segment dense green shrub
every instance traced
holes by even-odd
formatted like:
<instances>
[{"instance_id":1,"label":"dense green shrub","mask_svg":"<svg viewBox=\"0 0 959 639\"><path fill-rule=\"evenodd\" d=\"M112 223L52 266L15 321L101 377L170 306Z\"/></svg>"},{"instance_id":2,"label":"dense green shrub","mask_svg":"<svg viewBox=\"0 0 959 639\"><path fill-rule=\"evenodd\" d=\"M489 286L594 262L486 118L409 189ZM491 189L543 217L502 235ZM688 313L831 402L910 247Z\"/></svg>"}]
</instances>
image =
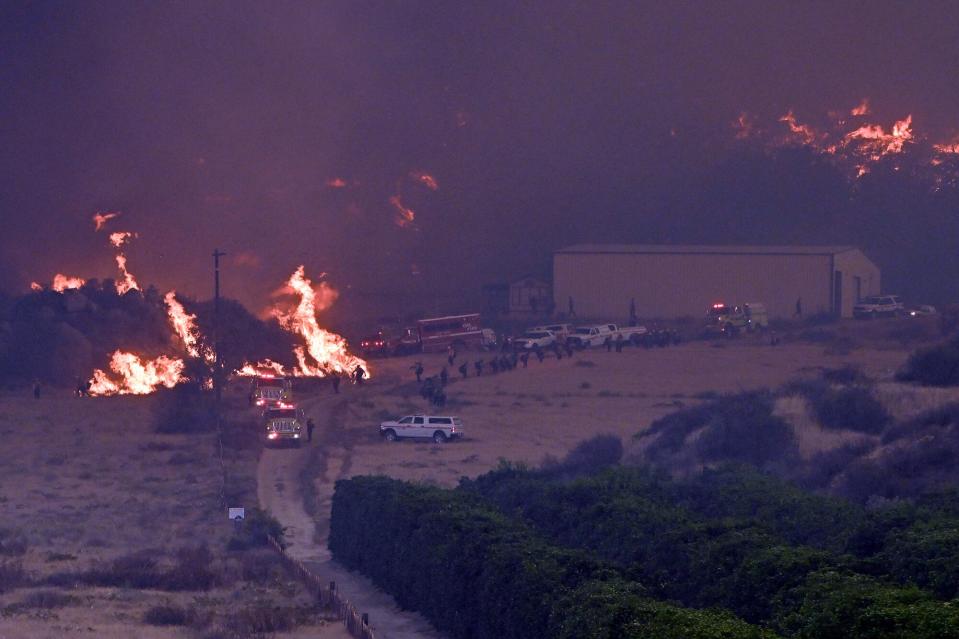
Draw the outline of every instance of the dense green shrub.
<instances>
[{"instance_id":1,"label":"dense green shrub","mask_svg":"<svg viewBox=\"0 0 959 639\"><path fill-rule=\"evenodd\" d=\"M331 518L330 548L339 561L370 576L377 584L395 596L400 606L417 609L450 637L471 639L594 636L593 629L623 627L626 637L684 636L659 632L676 619L674 633L689 628L688 637L714 637L706 631L717 618L734 631L729 637L761 637L762 633L727 615L683 610L649 601L640 605L646 591L640 584L603 586L602 582L617 578L615 570L583 552L552 547L533 535L528 529L489 509L467 492L411 485L385 478L360 477L337 483ZM588 582L594 582L589 593L575 591ZM609 614L615 614L616 622L610 627ZM504 467L502 473L523 472Z\"/></svg>"},{"instance_id":2,"label":"dense green shrub","mask_svg":"<svg viewBox=\"0 0 959 639\"><path fill-rule=\"evenodd\" d=\"M858 570L905 584L918 583L944 598L952 597L959 561L959 541L949 499L937 500L936 512L927 507L923 514L909 505L875 514L838 499L809 495L786 483L741 466L709 470L689 481L675 482L641 469L618 468L591 478L559 483L536 471L505 466L489 474L460 483L462 491L480 495L506 512L522 517L554 543L587 550L612 562L631 578L643 583L650 594L695 607L721 606L749 622L778 626L798 613L810 595L809 579L823 571ZM871 578L870 587L892 597L906 597L894 587ZM909 527L933 518L941 522L935 532ZM887 561L886 556L897 555L897 561ZM929 600L930 611L939 605Z\"/></svg>"},{"instance_id":3,"label":"dense green shrub","mask_svg":"<svg viewBox=\"0 0 959 639\"><path fill-rule=\"evenodd\" d=\"M950 386L959 385L959 340L953 340L936 346L919 350L913 353L902 370L896 375L900 381L911 381L930 386Z\"/></svg>"},{"instance_id":4,"label":"dense green shrub","mask_svg":"<svg viewBox=\"0 0 959 639\"><path fill-rule=\"evenodd\" d=\"M586 582L560 602L559 609L565 613L553 619L551 636L557 639L679 639L769 639L775 636L772 632L752 626L726 612L715 610L692 610L648 599L632 584L618 580Z\"/></svg>"},{"instance_id":5,"label":"dense green shrub","mask_svg":"<svg viewBox=\"0 0 959 639\"><path fill-rule=\"evenodd\" d=\"M803 639L959 639L959 606L937 603L926 593L914 588L902 588L882 584L869 577L832 570L825 570L810 575L806 582L794 595L801 603L797 609L783 615L777 624L787 635Z\"/></svg>"}]
</instances>

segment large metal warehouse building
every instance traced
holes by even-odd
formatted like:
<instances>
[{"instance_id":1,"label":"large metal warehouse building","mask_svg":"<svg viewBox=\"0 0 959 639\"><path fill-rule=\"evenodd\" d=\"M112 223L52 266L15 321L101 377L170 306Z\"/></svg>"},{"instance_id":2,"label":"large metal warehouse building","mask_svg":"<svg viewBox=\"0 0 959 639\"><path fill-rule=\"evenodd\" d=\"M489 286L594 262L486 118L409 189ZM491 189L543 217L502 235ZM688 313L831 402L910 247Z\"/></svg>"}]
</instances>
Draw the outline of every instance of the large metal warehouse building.
<instances>
[{"instance_id":1,"label":"large metal warehouse building","mask_svg":"<svg viewBox=\"0 0 959 639\"><path fill-rule=\"evenodd\" d=\"M554 298L557 310L566 310L571 299L576 317L620 319L629 316L630 301L634 299L638 317L674 317L703 315L708 305L721 301L731 304L764 302L771 317L791 317L795 312L797 300L801 300L803 314L831 313L850 318L855 303L864 296L880 293L880 270L859 249L849 246L709 246L679 245L606 245L585 244L567 247L554 253L553 268Z\"/></svg>"}]
</instances>

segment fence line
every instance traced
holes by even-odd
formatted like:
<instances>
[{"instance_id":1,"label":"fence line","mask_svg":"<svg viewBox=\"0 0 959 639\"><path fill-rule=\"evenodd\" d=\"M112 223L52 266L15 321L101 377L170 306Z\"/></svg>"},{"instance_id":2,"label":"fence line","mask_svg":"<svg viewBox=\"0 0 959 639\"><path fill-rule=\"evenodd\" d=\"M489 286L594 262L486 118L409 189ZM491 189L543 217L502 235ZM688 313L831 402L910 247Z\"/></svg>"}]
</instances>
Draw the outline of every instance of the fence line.
<instances>
[{"instance_id":1,"label":"fence line","mask_svg":"<svg viewBox=\"0 0 959 639\"><path fill-rule=\"evenodd\" d=\"M341 597L339 590L335 587L333 581L325 585L319 576L308 569L301 561L291 558L285 551L280 543L272 536L268 536L268 541L271 547L278 553L285 568L294 574L305 584L316 601L321 607L331 609L338 619L343 622L352 636L358 639L376 639L373 628L350 601Z\"/></svg>"}]
</instances>

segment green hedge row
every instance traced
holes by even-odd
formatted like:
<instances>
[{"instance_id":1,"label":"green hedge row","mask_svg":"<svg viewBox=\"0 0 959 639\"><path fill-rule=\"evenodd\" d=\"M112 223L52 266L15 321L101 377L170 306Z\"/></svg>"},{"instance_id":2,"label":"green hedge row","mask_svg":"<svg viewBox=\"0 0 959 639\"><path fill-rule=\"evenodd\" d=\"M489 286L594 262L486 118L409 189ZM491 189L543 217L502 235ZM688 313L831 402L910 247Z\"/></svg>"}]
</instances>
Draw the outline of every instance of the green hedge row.
<instances>
[{"instance_id":1,"label":"green hedge row","mask_svg":"<svg viewBox=\"0 0 959 639\"><path fill-rule=\"evenodd\" d=\"M583 551L555 548L534 535L529 529L496 512L466 493L404 483L383 477L361 477L337 482L333 500L329 546L336 560L369 576L376 584L393 595L401 606L421 612L439 629L455 639L517 639L593 637L719 639L760 639L774 636L723 612L695 611L649 600L645 588L623 581L613 568Z\"/></svg>"},{"instance_id":2,"label":"green hedge row","mask_svg":"<svg viewBox=\"0 0 959 639\"><path fill-rule=\"evenodd\" d=\"M462 492L484 498L503 511L523 518L550 541L566 547L586 549L616 564L632 579L643 583L654 596L676 600L691 607L724 607L750 622L769 624L785 633L798 636L829 636L828 620L810 608L816 600L838 605L819 591L821 574L836 574L842 583L853 579L856 595L866 603L850 608L846 637L872 637L859 629L867 619L908 618L910 609L922 608L921 619L901 621L911 637L955 636L925 633L928 623L959 623L959 604L937 603L929 593L886 584L876 578L888 575L906 582L905 573L926 571L927 580L941 586L956 576L955 548L934 546L930 537L915 554L930 553L925 562L895 561L888 554L913 540L909 535L891 535L892 521L872 532L880 544L866 560L841 552L861 539L868 523L866 514L842 503L832 505L817 497L807 498L783 484L777 492L775 480L765 480L747 471L724 470L681 485L637 469L618 468L594 477L570 482L552 482L536 472L507 467L461 485ZM801 610L807 625L798 627L794 619ZM915 531L916 521L905 521L906 530ZM814 542L818 547L799 545L798 541ZM837 537L833 544L823 532Z\"/></svg>"}]
</instances>

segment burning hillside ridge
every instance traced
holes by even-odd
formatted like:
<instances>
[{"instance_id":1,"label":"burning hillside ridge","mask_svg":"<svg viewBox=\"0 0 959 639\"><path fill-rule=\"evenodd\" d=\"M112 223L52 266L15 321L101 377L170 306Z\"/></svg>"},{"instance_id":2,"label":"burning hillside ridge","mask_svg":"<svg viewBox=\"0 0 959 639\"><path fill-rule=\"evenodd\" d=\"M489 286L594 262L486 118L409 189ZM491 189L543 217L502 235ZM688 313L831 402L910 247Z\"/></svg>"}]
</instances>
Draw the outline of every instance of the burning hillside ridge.
<instances>
[{"instance_id":1,"label":"burning hillside ridge","mask_svg":"<svg viewBox=\"0 0 959 639\"><path fill-rule=\"evenodd\" d=\"M247 362L232 371L239 374L255 374L258 370L267 369L278 374L321 377L333 374L351 375L359 366L369 373L366 362L350 353L345 338L320 327L315 315L334 303L338 293L324 281L315 286L305 275L305 267L301 264L277 292L270 316L282 330L295 336L302 343L294 346L292 356L296 364L288 367L271 359L263 359L255 364ZM179 352L161 354L153 358L118 348L111 354L108 371L95 369L86 387L91 395L149 394L161 386L170 388L191 378L202 377L209 381L216 358L212 342L200 329L196 314L188 312L172 289L162 299L167 324ZM110 243L116 250L116 260L121 276L115 283L116 294L122 297L131 294L142 297L143 293L136 279L128 269L122 247L138 234L128 231L120 231L109 234ZM57 274L49 290L60 293L70 289L81 289L88 283L85 279ZM116 212L107 214L96 213L93 220L97 230L103 230L109 220L121 215ZM35 282L30 286L42 292L46 288Z\"/></svg>"},{"instance_id":2,"label":"burning hillside ridge","mask_svg":"<svg viewBox=\"0 0 959 639\"><path fill-rule=\"evenodd\" d=\"M813 124L802 120L791 110L779 117L777 122L764 125L744 111L732 125L737 139L757 141L771 149L793 146L808 148L818 154L831 159L845 170L854 180L869 173L880 163L892 161L894 170L899 170L903 159L907 157L929 171L937 187L946 182L955 184L959 175L959 138L948 141L935 141L913 129L913 116L909 114L888 124L873 122L869 101L864 99L859 105L847 111L829 113L822 124Z\"/></svg>"}]
</instances>

